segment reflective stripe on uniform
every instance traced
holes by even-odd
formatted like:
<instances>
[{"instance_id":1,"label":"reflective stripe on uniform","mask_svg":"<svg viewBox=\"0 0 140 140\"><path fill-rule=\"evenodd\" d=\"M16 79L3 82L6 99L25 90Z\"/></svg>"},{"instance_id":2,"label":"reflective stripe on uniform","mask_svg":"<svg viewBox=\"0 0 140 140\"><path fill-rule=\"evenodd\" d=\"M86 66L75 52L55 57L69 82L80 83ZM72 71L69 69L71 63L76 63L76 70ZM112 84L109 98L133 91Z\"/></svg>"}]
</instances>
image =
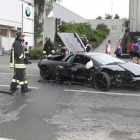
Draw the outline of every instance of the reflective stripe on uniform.
<instances>
[{"instance_id":1,"label":"reflective stripe on uniform","mask_svg":"<svg viewBox=\"0 0 140 140\"><path fill-rule=\"evenodd\" d=\"M24 64L15 64L14 66L14 63L10 63L10 67L12 68L16 67L14 68L26 68L26 65Z\"/></svg>"},{"instance_id":2,"label":"reflective stripe on uniform","mask_svg":"<svg viewBox=\"0 0 140 140\"><path fill-rule=\"evenodd\" d=\"M27 80L25 81L20 81L19 84L22 85L27 84Z\"/></svg>"},{"instance_id":3,"label":"reflective stripe on uniform","mask_svg":"<svg viewBox=\"0 0 140 140\"><path fill-rule=\"evenodd\" d=\"M19 82L19 80L13 79L12 78L12 82L20 83Z\"/></svg>"},{"instance_id":4,"label":"reflective stripe on uniform","mask_svg":"<svg viewBox=\"0 0 140 140\"><path fill-rule=\"evenodd\" d=\"M53 55L51 54L50 54L46 57L51 57Z\"/></svg>"},{"instance_id":5,"label":"reflective stripe on uniform","mask_svg":"<svg viewBox=\"0 0 140 140\"><path fill-rule=\"evenodd\" d=\"M24 58L24 55L22 53L19 58L20 59Z\"/></svg>"},{"instance_id":6,"label":"reflective stripe on uniform","mask_svg":"<svg viewBox=\"0 0 140 140\"><path fill-rule=\"evenodd\" d=\"M12 63L14 63L14 48L12 46Z\"/></svg>"},{"instance_id":7,"label":"reflective stripe on uniform","mask_svg":"<svg viewBox=\"0 0 140 140\"><path fill-rule=\"evenodd\" d=\"M43 51L43 54L46 54L46 51Z\"/></svg>"},{"instance_id":8,"label":"reflective stripe on uniform","mask_svg":"<svg viewBox=\"0 0 140 140\"><path fill-rule=\"evenodd\" d=\"M55 52L53 49L52 51L53 55Z\"/></svg>"}]
</instances>

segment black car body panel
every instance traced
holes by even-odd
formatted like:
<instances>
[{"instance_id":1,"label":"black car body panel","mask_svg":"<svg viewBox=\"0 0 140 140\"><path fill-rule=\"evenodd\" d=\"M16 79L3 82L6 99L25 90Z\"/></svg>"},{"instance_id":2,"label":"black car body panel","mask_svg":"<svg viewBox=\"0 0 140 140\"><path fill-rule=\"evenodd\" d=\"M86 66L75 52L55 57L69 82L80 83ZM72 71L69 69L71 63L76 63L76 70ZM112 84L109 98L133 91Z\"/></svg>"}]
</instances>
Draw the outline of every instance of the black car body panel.
<instances>
[{"instance_id":1,"label":"black car body panel","mask_svg":"<svg viewBox=\"0 0 140 140\"><path fill-rule=\"evenodd\" d=\"M55 57L50 59L52 60L44 59L43 59L38 63L38 67L41 68L42 66L46 66L49 67L51 75L51 78L55 78L56 79L58 73L56 73L56 68L60 67L62 73L59 73L66 79L80 83L85 83L89 85L93 85L94 78L96 77L97 73L100 73L106 76L106 78L110 78L111 84L111 85L120 86L126 86L124 85L132 86L136 86L136 87L140 86L140 65L132 63L127 63L119 59L113 57L106 54L94 53L87 53L85 54L77 54L69 55L64 58L63 57L61 60L59 56L53 56ZM88 62L89 62L92 61L93 65L90 69L87 69L86 66Z\"/></svg>"}]
</instances>

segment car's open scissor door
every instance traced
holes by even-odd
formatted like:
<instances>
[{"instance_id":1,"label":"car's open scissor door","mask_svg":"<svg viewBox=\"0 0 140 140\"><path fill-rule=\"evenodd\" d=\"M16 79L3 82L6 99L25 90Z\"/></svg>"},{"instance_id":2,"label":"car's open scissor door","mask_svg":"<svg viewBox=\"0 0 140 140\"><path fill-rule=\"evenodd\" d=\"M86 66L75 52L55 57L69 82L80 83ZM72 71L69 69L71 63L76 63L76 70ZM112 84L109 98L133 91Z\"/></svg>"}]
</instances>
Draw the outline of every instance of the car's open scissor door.
<instances>
[{"instance_id":1,"label":"car's open scissor door","mask_svg":"<svg viewBox=\"0 0 140 140\"><path fill-rule=\"evenodd\" d=\"M58 33L59 36L65 45L67 49L71 52L75 53L80 52L85 52L85 50L86 50L84 45L80 38L79 37L77 33Z\"/></svg>"}]
</instances>

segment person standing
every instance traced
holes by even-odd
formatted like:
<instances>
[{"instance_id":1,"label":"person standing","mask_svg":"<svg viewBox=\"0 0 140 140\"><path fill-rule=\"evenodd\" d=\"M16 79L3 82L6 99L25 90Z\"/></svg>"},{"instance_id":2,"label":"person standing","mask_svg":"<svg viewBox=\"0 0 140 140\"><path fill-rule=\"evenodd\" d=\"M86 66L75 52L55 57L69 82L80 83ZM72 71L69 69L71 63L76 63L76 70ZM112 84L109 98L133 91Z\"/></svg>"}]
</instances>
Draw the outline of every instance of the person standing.
<instances>
[{"instance_id":1,"label":"person standing","mask_svg":"<svg viewBox=\"0 0 140 140\"><path fill-rule=\"evenodd\" d=\"M129 53L130 63L131 61L134 62L133 57L134 51L133 47L134 45L134 41L132 39L128 46L129 50Z\"/></svg>"},{"instance_id":2,"label":"person standing","mask_svg":"<svg viewBox=\"0 0 140 140\"><path fill-rule=\"evenodd\" d=\"M105 53L110 55L111 53L110 54L111 46L111 40L108 40L108 44L107 42L105 49Z\"/></svg>"},{"instance_id":3,"label":"person standing","mask_svg":"<svg viewBox=\"0 0 140 140\"><path fill-rule=\"evenodd\" d=\"M54 54L55 54L54 46L53 45L50 40L50 37L47 36L45 39L46 39L46 43L44 45L43 51L43 55L47 56L45 57L50 57Z\"/></svg>"},{"instance_id":4,"label":"person standing","mask_svg":"<svg viewBox=\"0 0 140 140\"><path fill-rule=\"evenodd\" d=\"M81 37L81 41L82 41L85 47L86 51L86 52L90 52L91 51L91 47L90 44L89 44L87 39L85 35L82 35Z\"/></svg>"},{"instance_id":5,"label":"person standing","mask_svg":"<svg viewBox=\"0 0 140 140\"><path fill-rule=\"evenodd\" d=\"M139 60L140 48L140 44L139 46L138 41L137 39L134 45L133 44L134 53L134 57L138 58L137 59L137 63L139 64Z\"/></svg>"},{"instance_id":6,"label":"person standing","mask_svg":"<svg viewBox=\"0 0 140 140\"><path fill-rule=\"evenodd\" d=\"M122 48L120 44L120 42L118 42L115 50L116 57L120 58L122 54Z\"/></svg>"},{"instance_id":7,"label":"person standing","mask_svg":"<svg viewBox=\"0 0 140 140\"><path fill-rule=\"evenodd\" d=\"M25 50L26 46L24 38L21 42L23 50Z\"/></svg>"},{"instance_id":8,"label":"person standing","mask_svg":"<svg viewBox=\"0 0 140 140\"><path fill-rule=\"evenodd\" d=\"M11 49L10 64L10 68L14 68L14 74L10 87L10 91L16 91L17 89L18 83L21 87L21 93L25 93L31 91L31 90L29 87L28 89L26 75L25 71L26 67L24 63L25 56L24 54L24 50L22 46L21 42L24 38L24 34L20 33L22 32L17 32L16 35L16 37Z\"/></svg>"}]
</instances>

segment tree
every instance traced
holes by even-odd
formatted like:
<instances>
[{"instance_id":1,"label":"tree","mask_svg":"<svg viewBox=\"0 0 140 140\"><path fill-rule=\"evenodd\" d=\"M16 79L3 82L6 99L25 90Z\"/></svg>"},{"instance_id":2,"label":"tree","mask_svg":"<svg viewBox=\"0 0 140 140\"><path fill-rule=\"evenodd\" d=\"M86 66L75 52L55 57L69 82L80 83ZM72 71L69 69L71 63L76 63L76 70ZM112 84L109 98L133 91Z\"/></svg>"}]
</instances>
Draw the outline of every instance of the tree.
<instances>
[{"instance_id":1,"label":"tree","mask_svg":"<svg viewBox=\"0 0 140 140\"><path fill-rule=\"evenodd\" d=\"M109 14L105 14L105 19L112 19L112 15Z\"/></svg>"},{"instance_id":2,"label":"tree","mask_svg":"<svg viewBox=\"0 0 140 140\"><path fill-rule=\"evenodd\" d=\"M129 27L130 20L129 22L129 20L125 18L124 21L123 26L125 27Z\"/></svg>"},{"instance_id":3,"label":"tree","mask_svg":"<svg viewBox=\"0 0 140 140\"><path fill-rule=\"evenodd\" d=\"M103 17L99 16L95 19L103 19L101 18Z\"/></svg>"},{"instance_id":4,"label":"tree","mask_svg":"<svg viewBox=\"0 0 140 140\"><path fill-rule=\"evenodd\" d=\"M34 0L35 7L36 11L34 15L34 33L35 41L36 43L36 39L40 37L43 30L43 26L44 22L43 15L45 9L45 14L47 17L52 10L53 8L53 2L59 2L62 0Z\"/></svg>"},{"instance_id":5,"label":"tree","mask_svg":"<svg viewBox=\"0 0 140 140\"><path fill-rule=\"evenodd\" d=\"M114 19L119 19L121 17L117 14L115 14Z\"/></svg>"},{"instance_id":6,"label":"tree","mask_svg":"<svg viewBox=\"0 0 140 140\"><path fill-rule=\"evenodd\" d=\"M98 24L96 29L108 29L108 26L106 24L102 23L100 24Z\"/></svg>"}]
</instances>

